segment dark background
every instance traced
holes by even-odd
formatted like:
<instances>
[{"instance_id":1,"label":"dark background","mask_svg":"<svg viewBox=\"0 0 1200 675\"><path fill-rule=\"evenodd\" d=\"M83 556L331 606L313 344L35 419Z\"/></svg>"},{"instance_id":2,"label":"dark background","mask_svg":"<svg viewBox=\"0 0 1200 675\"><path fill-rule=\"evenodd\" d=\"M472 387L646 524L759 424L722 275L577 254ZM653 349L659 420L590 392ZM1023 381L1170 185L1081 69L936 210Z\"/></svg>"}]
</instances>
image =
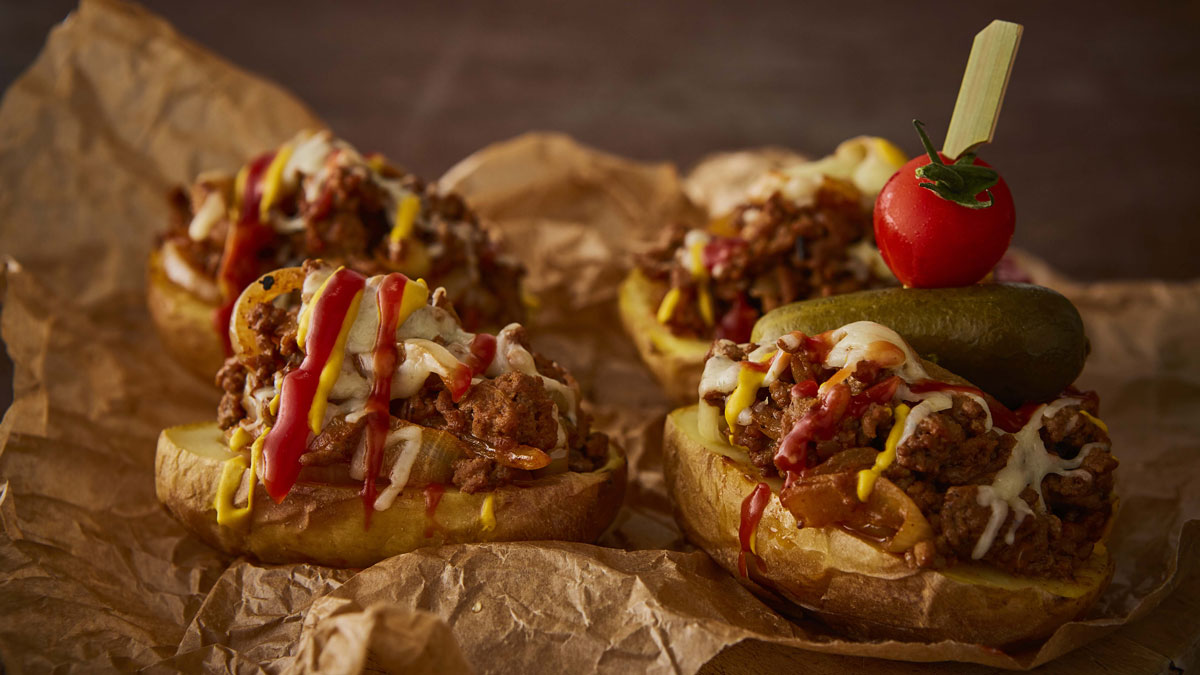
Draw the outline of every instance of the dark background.
<instances>
[{"instance_id":1,"label":"dark background","mask_svg":"<svg viewBox=\"0 0 1200 675\"><path fill-rule=\"evenodd\" d=\"M973 36L995 17L1024 23L1026 29L994 144L981 153L1007 177L1019 211L1015 244L1042 256L1069 275L1086 279L1200 276L1200 228L1195 213L1200 184L1200 2L1057 3L745 2L562 2L554 0L421 3L191 0L146 2L185 34L240 65L281 83L305 101L339 133L365 151L377 150L430 179L475 149L529 130L560 130L605 150L646 160L669 160L685 168L709 152L775 144L821 156L845 138L861 134L885 135L912 154L920 149L909 120L922 118L940 147ZM51 27L74 8L71 1L18 2L0 1L0 86L6 87L32 62Z\"/></svg>"}]
</instances>

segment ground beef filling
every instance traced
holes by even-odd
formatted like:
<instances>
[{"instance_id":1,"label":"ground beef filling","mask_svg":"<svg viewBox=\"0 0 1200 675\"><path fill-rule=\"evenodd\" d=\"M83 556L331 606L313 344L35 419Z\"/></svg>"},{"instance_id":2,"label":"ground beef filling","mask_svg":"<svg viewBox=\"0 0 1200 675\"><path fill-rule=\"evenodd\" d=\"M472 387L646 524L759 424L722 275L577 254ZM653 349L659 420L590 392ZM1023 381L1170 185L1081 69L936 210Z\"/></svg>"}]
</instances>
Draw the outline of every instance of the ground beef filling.
<instances>
[{"instance_id":1,"label":"ground beef filling","mask_svg":"<svg viewBox=\"0 0 1200 675\"><path fill-rule=\"evenodd\" d=\"M325 180L310 202L303 188L281 199L276 206L286 218L298 220L304 227L291 234L278 234L259 254L260 273L301 264L305 259L318 258L347 266L369 276L403 270L422 276L433 286L446 286L467 331L522 321L524 313L519 287L525 270L519 264L501 256L492 233L455 193L442 193L433 185L426 185L417 177L386 166L383 173L400 179L404 187L420 195L429 208L431 226L415 228L410 238L394 244L387 239L391 228L384 189L371 179L364 166L339 163L335 154L330 157ZM231 223L223 217L204 239L194 240L188 235L188 226L210 192L221 189L230 203L233 186L202 179L193 186L190 195L177 188L168 197L171 213L169 228L160 238L160 244L170 240L188 263L211 280L217 277Z\"/></svg>"},{"instance_id":2,"label":"ground beef filling","mask_svg":"<svg viewBox=\"0 0 1200 675\"><path fill-rule=\"evenodd\" d=\"M952 408L925 417L912 435L897 447L896 459L882 475L904 490L922 511L934 530L934 539L917 545L906 554L912 565L939 568L972 561L972 553L991 516L991 508L978 503L979 486L989 485L1008 461L1015 442L1011 435L986 429L987 411L972 398L952 393ZM1041 485L1044 508L1037 506L1037 493L1029 487L1021 496L1036 513L1021 520L1010 543L1005 539L1016 518L1011 511L982 561L1017 575L1070 580L1092 553L1111 515L1113 476L1118 461L1104 448L1094 448L1085 456L1079 471L1066 476L1047 474ZM795 393L792 385L809 380L823 382L836 371L811 362L802 345L790 350L782 339L778 346L789 353L790 364L775 384L759 390L758 399L750 408L750 424L734 426L733 441L746 448L753 463L766 476L780 475L774 460L779 440L818 400ZM872 466L893 425L892 406L871 403L863 407L860 415L843 417L828 436L811 444L806 475L858 471ZM1040 434L1048 451L1065 458L1074 458L1090 443L1109 443L1106 433L1083 414L1098 415L1098 398L1085 394L1080 405L1067 406L1045 421ZM846 381L855 396L892 376L865 362ZM736 361L745 360L748 349L728 341L717 341L711 351ZM704 400L723 409L726 396L710 392Z\"/></svg>"},{"instance_id":3,"label":"ground beef filling","mask_svg":"<svg viewBox=\"0 0 1200 675\"><path fill-rule=\"evenodd\" d=\"M432 374L414 397L391 401L391 416L423 426L446 430L464 440L465 454L453 463L453 485L466 493L477 492L532 478L530 472L504 465L491 458L496 451L509 451L522 444L550 453L559 443L559 422L556 406L540 378L514 371L474 384L457 404L438 376ZM269 423L274 419L269 410L252 411L247 408L259 405L245 396L245 392L272 385L276 371L285 373L297 368L304 356L296 345L296 309L284 310L265 303L252 310L250 324L261 353L244 364L234 357L229 358L215 379L224 392L218 411L218 424L227 431L252 414L261 414ZM300 462L304 467L322 467L341 464L348 465L362 440L366 420L349 423L336 418L311 440ZM590 416L581 409L574 424L564 417L561 421L568 451L568 470L580 472L594 471L607 461L609 440L605 434L590 431ZM569 375L554 361L533 353L540 373L566 384L574 384ZM510 338L528 348L523 331L509 331Z\"/></svg>"},{"instance_id":4,"label":"ground beef filling","mask_svg":"<svg viewBox=\"0 0 1200 675\"><path fill-rule=\"evenodd\" d=\"M803 299L846 293L886 285L867 265L849 255L848 249L857 242L874 239L871 212L863 208L861 194L851 183L827 178L811 206L799 207L776 192L762 203L743 204L729 216L736 237L715 237L704 255L710 262L708 287L713 296L716 324L723 325L721 319L749 307L757 316L778 306ZM651 251L639 257L638 266L645 275L668 288L680 288L681 298L667 325L675 335L711 337L714 327L705 321L699 310L698 286L687 265L676 256L690 227L678 222L665 231L663 237Z\"/></svg>"}]
</instances>

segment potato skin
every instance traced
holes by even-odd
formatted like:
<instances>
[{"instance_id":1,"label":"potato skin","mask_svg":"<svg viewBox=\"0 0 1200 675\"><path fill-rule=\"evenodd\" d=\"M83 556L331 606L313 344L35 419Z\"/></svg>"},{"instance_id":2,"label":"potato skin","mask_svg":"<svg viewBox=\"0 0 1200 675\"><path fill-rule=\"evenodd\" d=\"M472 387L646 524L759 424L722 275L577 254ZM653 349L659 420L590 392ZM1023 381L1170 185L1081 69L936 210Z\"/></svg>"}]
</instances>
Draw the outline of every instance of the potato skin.
<instances>
[{"instance_id":1,"label":"potato skin","mask_svg":"<svg viewBox=\"0 0 1200 675\"><path fill-rule=\"evenodd\" d=\"M640 270L634 269L622 283L619 292L619 310L625 330L633 340L644 363L648 366L671 401L677 405L684 405L696 400L704 362L712 341L675 336L655 318L657 308L652 304L655 296L655 283L646 277Z\"/></svg>"},{"instance_id":2,"label":"potato skin","mask_svg":"<svg viewBox=\"0 0 1200 675\"><path fill-rule=\"evenodd\" d=\"M224 347L214 326L213 319L217 306L202 300L192 293L170 280L164 270L160 251L156 249L150 253L147 266L147 303L156 329L169 354L189 371L210 382L225 361Z\"/></svg>"},{"instance_id":3,"label":"potato skin","mask_svg":"<svg viewBox=\"0 0 1200 675\"><path fill-rule=\"evenodd\" d=\"M909 567L903 558L836 528L799 528L794 516L780 503L776 486L758 527L755 546L764 565L748 579L738 576L739 532L742 501L761 480L757 471L736 448L708 446L697 433L697 406L675 410L665 422L664 463L667 487L674 500L677 519L691 541L702 548L746 586L761 594L768 591L818 616L837 629L859 638L931 641L949 640L998 647L1045 637L1090 606L1111 577L1113 565L1105 549L1099 546L1076 584L1050 584L972 568L956 568L943 572Z\"/></svg>"},{"instance_id":4,"label":"potato skin","mask_svg":"<svg viewBox=\"0 0 1200 675\"><path fill-rule=\"evenodd\" d=\"M390 509L374 512L370 529L364 529L364 512L358 486L298 483L280 505L273 503L260 483L255 486L255 503L247 522L235 527L217 524L214 500L224 461L233 454L224 447L223 435L214 423L167 428L160 435L155 459L157 496L184 525L208 543L231 554L246 554L268 563L308 562L339 567L365 567L385 558L426 546L487 541L561 540L591 542L598 538L613 520L623 500L626 482L626 460L617 446L611 444L609 464L596 472L559 474L535 480L529 485L501 487L490 493L466 494L448 486L436 509L433 527L427 517L423 488L409 488L399 494ZM484 530L479 517L486 495L494 494L495 529ZM200 435L207 440L202 444L187 441Z\"/></svg>"}]
</instances>

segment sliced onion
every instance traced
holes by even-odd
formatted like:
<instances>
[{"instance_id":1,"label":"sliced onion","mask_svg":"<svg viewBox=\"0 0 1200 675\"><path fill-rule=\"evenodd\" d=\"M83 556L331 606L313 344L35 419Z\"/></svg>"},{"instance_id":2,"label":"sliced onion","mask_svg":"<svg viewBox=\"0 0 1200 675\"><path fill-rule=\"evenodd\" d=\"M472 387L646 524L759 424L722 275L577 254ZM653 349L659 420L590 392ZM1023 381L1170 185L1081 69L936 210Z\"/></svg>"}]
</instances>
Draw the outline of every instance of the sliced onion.
<instances>
[{"instance_id":1,"label":"sliced onion","mask_svg":"<svg viewBox=\"0 0 1200 675\"><path fill-rule=\"evenodd\" d=\"M876 541L888 552L899 553L908 550L920 541L933 539L932 528L918 507L904 491L886 478L878 478L867 502L860 502L856 495L857 471L843 472L804 476L781 492L781 501L796 517L804 527L839 527Z\"/></svg>"},{"instance_id":2,"label":"sliced onion","mask_svg":"<svg viewBox=\"0 0 1200 675\"><path fill-rule=\"evenodd\" d=\"M535 447L519 444L508 450L500 450L486 445L476 448L477 454L487 457L502 465L512 468L532 471L543 468L550 464L551 458L547 453Z\"/></svg>"},{"instance_id":3,"label":"sliced onion","mask_svg":"<svg viewBox=\"0 0 1200 675\"><path fill-rule=\"evenodd\" d=\"M299 267L290 267L274 271L264 275L246 287L239 297L233 309L229 330L229 337L235 354L243 360L257 354L259 350L255 338L255 334L250 325L250 314L254 307L260 304L274 301L278 297L302 288L304 280L303 270Z\"/></svg>"}]
</instances>

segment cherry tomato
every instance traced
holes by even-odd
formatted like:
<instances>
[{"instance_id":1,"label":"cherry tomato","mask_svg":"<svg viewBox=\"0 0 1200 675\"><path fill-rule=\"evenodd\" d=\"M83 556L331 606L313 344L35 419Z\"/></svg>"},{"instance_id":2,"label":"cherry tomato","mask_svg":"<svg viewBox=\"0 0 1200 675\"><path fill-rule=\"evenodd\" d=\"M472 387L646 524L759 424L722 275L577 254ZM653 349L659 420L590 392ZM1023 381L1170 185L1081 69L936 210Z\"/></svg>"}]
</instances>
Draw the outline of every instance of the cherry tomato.
<instances>
[{"instance_id":1,"label":"cherry tomato","mask_svg":"<svg viewBox=\"0 0 1200 675\"><path fill-rule=\"evenodd\" d=\"M1015 213L1011 192L1002 177L989 189L993 204L985 208L970 208L945 199L918 183L929 182L914 175L917 169L932 162L928 155L921 155L910 161L887 181L877 199L874 211L874 228L876 241L885 262L904 286L923 288L965 286L978 282L1000 261L1014 233ZM989 167L987 163L975 158L974 166ZM987 200L987 192L980 192L976 199ZM945 156L938 153L944 163L952 164Z\"/></svg>"}]
</instances>

